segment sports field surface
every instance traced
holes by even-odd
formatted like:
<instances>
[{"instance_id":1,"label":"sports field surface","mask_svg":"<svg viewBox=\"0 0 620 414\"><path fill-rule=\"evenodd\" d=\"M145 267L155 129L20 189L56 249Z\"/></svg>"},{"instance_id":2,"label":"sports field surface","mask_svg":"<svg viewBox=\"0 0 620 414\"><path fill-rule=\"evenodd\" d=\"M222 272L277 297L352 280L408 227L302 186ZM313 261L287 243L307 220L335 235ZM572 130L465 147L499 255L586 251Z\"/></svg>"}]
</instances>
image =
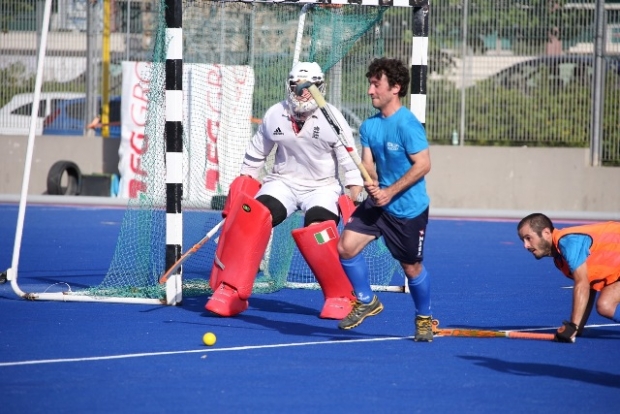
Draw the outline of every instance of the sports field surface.
<instances>
[{"instance_id":1,"label":"sports field surface","mask_svg":"<svg viewBox=\"0 0 620 414\"><path fill-rule=\"evenodd\" d=\"M583 336L574 345L528 339L436 337L432 343L413 342L413 302L407 293L378 292L386 310L351 331L337 330L337 321L317 318L323 300L321 291L284 289L275 293L252 295L249 310L234 318L220 318L203 310L207 297L187 297L180 306L31 301L18 298L8 282L0 285L0 410L4 413L515 413L617 413L620 409L620 326L593 313ZM425 264L432 278L433 314L443 327L552 333L571 314L571 282L555 269L550 258L537 261L521 245L516 233L516 220L433 217L432 209L425 248ZM74 288L96 285L108 270L125 210L119 207L34 205L27 208L18 282L23 291ZM0 271L11 266L18 205L0 204ZM202 337L205 332L214 332L218 339L214 346L203 346ZM557 228L577 224L556 221Z\"/></svg>"}]
</instances>

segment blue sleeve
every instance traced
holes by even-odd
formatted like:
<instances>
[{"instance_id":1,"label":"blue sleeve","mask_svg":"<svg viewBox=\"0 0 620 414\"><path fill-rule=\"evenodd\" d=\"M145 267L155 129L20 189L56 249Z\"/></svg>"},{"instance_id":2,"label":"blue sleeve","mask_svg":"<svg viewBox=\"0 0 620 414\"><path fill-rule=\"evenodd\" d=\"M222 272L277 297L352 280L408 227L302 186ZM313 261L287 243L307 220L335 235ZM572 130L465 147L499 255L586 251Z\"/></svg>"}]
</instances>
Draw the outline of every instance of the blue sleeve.
<instances>
[{"instance_id":1,"label":"blue sleeve","mask_svg":"<svg viewBox=\"0 0 620 414\"><path fill-rule=\"evenodd\" d=\"M408 154L416 154L428 148L428 141L427 141L424 129L420 123L416 121L410 123L408 128L402 128L399 132L407 138L403 140L403 146Z\"/></svg>"},{"instance_id":2,"label":"blue sleeve","mask_svg":"<svg viewBox=\"0 0 620 414\"><path fill-rule=\"evenodd\" d=\"M592 242L591 237L585 235L575 234L570 234L562 237L559 241L559 246L560 252L568 264L571 273L585 262L590 253L590 249Z\"/></svg>"}]
</instances>

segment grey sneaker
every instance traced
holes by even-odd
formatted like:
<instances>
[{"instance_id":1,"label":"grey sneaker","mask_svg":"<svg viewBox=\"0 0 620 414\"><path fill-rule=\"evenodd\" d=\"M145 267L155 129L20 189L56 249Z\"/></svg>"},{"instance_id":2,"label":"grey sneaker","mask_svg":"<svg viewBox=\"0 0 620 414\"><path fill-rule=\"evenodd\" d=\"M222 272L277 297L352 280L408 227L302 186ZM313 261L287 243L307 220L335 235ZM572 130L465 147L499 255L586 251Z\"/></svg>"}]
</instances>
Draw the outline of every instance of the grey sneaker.
<instances>
[{"instance_id":1,"label":"grey sneaker","mask_svg":"<svg viewBox=\"0 0 620 414\"><path fill-rule=\"evenodd\" d=\"M432 342L433 338L433 329L432 316L417 316L415 320L415 324L416 328L414 339L415 341L424 342Z\"/></svg>"},{"instance_id":2,"label":"grey sneaker","mask_svg":"<svg viewBox=\"0 0 620 414\"><path fill-rule=\"evenodd\" d=\"M353 303L353 307L350 313L343 319L339 323L338 327L341 329L351 329L361 324L366 317L376 315L383 310L383 306L376 295L374 295L372 300L370 303L366 304L357 300Z\"/></svg>"}]
</instances>

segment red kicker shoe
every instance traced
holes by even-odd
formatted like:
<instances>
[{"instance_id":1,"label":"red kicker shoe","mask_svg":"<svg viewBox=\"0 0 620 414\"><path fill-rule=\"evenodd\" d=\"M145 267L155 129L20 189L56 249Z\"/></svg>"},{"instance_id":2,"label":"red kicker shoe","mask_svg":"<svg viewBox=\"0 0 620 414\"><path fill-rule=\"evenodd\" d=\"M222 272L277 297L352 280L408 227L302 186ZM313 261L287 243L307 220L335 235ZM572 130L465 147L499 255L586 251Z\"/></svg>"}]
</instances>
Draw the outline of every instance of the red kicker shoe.
<instances>
[{"instance_id":1,"label":"red kicker shoe","mask_svg":"<svg viewBox=\"0 0 620 414\"><path fill-rule=\"evenodd\" d=\"M326 298L323 308L319 316L320 318L329 319L333 319L340 320L344 318L351 312L352 308L352 302L350 298L340 297L342 298Z\"/></svg>"},{"instance_id":2,"label":"red kicker shoe","mask_svg":"<svg viewBox=\"0 0 620 414\"><path fill-rule=\"evenodd\" d=\"M249 305L248 300L241 300L238 295L238 292L232 287L222 282L205 305L205 309L220 316L225 317L234 316L241 313L247 309Z\"/></svg>"}]
</instances>

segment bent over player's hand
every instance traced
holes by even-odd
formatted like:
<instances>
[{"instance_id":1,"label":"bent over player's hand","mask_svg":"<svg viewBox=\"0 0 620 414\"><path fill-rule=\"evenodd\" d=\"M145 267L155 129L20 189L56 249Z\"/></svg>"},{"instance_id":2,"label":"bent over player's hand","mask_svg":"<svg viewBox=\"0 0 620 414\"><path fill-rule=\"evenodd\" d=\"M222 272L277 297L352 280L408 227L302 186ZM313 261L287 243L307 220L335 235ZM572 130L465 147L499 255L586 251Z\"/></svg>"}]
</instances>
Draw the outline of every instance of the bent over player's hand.
<instances>
[{"instance_id":1,"label":"bent over player's hand","mask_svg":"<svg viewBox=\"0 0 620 414\"><path fill-rule=\"evenodd\" d=\"M558 329L555 335L554 339L556 342L573 343L575 342L575 338L578 329L577 325L573 323L568 321L564 321L562 326Z\"/></svg>"}]
</instances>

